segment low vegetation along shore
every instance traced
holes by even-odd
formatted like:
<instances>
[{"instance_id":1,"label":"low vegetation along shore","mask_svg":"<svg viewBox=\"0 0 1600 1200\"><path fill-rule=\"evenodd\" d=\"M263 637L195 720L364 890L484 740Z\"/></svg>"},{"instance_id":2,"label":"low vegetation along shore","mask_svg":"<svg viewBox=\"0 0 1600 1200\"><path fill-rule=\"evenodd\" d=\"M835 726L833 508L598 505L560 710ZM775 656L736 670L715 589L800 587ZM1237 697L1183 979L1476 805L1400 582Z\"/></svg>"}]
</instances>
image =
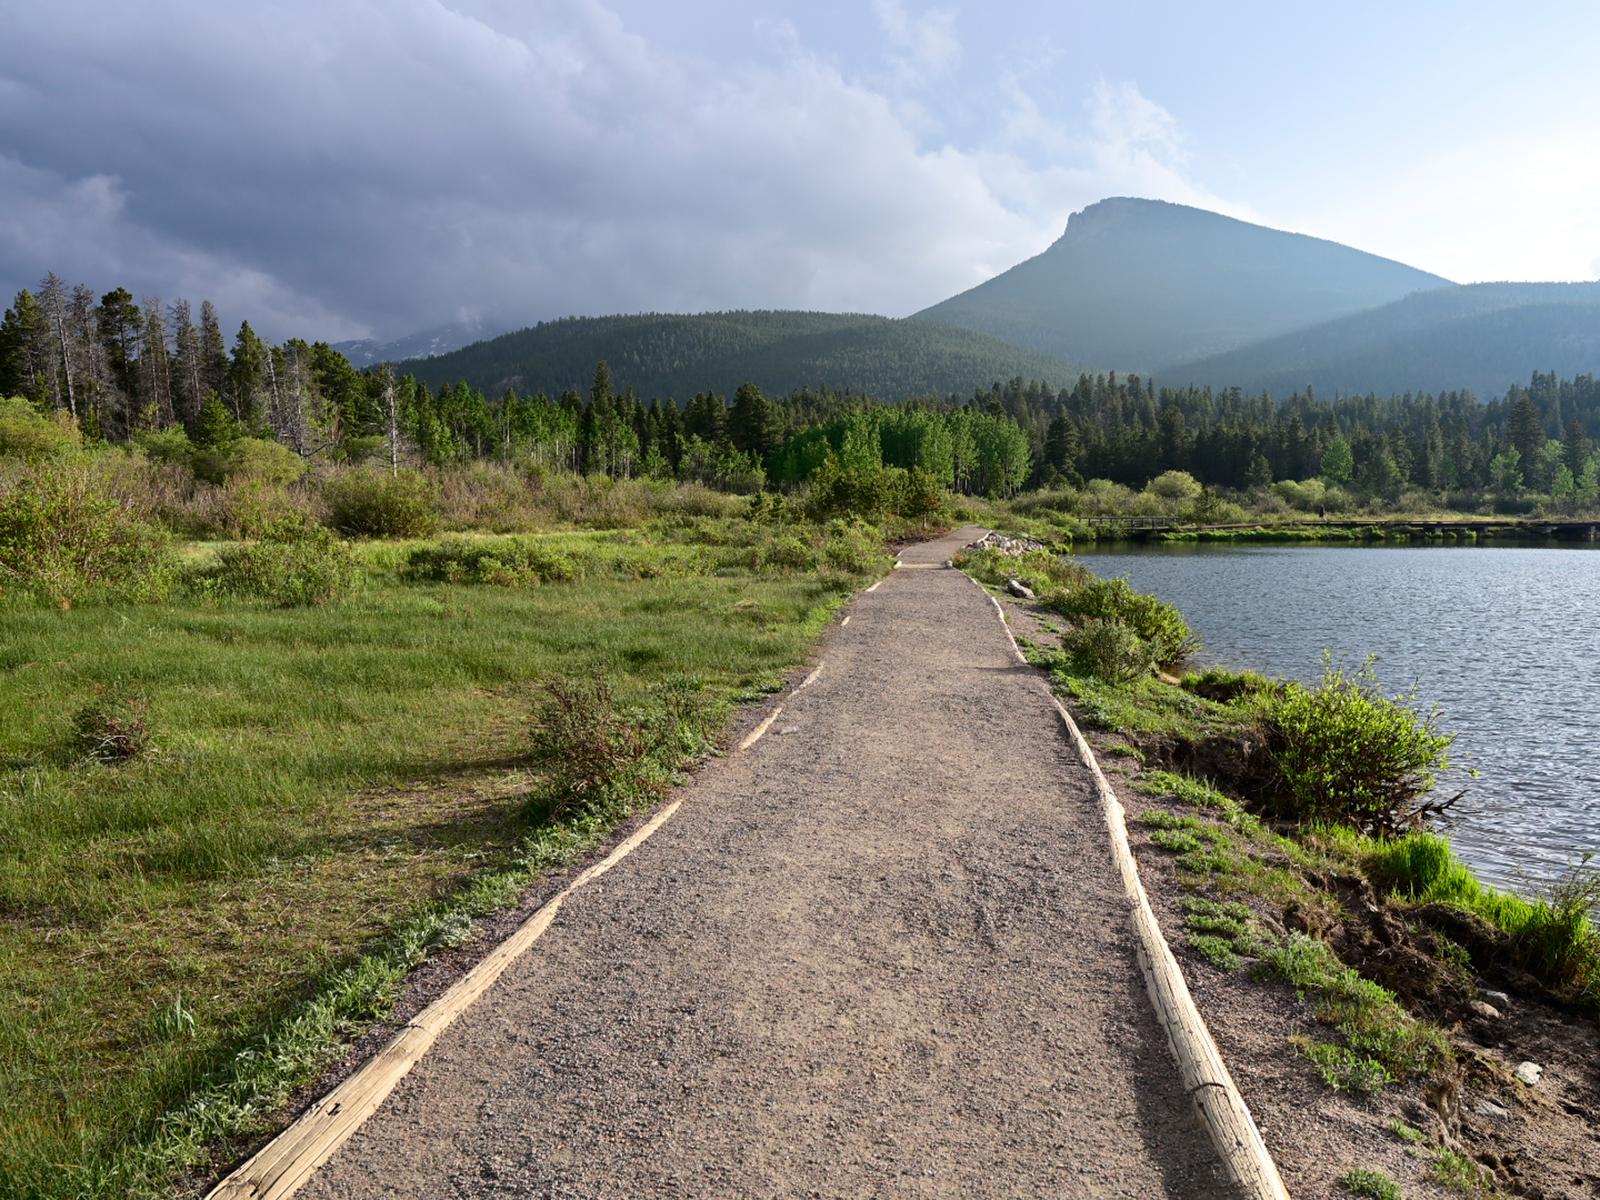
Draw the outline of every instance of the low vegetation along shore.
<instances>
[{"instance_id":1,"label":"low vegetation along shore","mask_svg":"<svg viewBox=\"0 0 1600 1200\"><path fill-rule=\"evenodd\" d=\"M996 544L966 553L957 564L1003 594L1014 579L1035 594L1012 612L1025 648L1086 724L1127 800L1141 866L1208 1018L1296 1194L1589 1196L1600 1183L1600 1090L1591 1068L1600 1047L1600 938L1593 917L1600 879L1583 864L1547 895L1523 898L1483 886L1428 826L1435 776L1446 764L1452 738L1408 696L1385 696L1368 670L1331 664L1313 687L1224 670L1183 671L1197 644L1179 613L1159 601L1018 539L992 539Z\"/></svg>"}]
</instances>

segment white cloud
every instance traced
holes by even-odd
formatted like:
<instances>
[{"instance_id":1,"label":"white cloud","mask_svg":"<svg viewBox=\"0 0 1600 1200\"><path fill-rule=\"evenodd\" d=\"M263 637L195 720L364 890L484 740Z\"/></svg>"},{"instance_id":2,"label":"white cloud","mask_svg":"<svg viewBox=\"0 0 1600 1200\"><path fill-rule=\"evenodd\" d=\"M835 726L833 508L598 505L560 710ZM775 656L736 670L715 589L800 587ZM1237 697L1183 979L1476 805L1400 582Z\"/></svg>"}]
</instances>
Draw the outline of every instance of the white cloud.
<instances>
[{"instance_id":1,"label":"white cloud","mask_svg":"<svg viewBox=\"0 0 1600 1200\"><path fill-rule=\"evenodd\" d=\"M763 60L714 69L667 53L634 35L598 0L467 0L452 7L430 0L193 7L172 0L145 6L28 5L0 48L0 141L13 155L0 163L0 285L28 285L48 268L95 285L211 298L274 336L404 332L467 314L520 323L569 313L791 306L907 314L1036 253L1058 235L1068 213L1107 194L1142 194L1230 209L1189 179L1176 120L1129 83L1095 88L1079 127L1027 148L1001 140L958 149L910 118L894 88L850 77L779 28ZM877 11L894 54L924 79L960 60L951 17L885 1Z\"/></svg>"},{"instance_id":2,"label":"white cloud","mask_svg":"<svg viewBox=\"0 0 1600 1200\"><path fill-rule=\"evenodd\" d=\"M961 46L955 32L955 12L948 9L931 9L914 15L901 0L873 0L873 11L879 26L892 48L890 60L898 82L904 85L923 85L945 75L960 62Z\"/></svg>"},{"instance_id":3,"label":"white cloud","mask_svg":"<svg viewBox=\"0 0 1600 1200\"><path fill-rule=\"evenodd\" d=\"M1519 280L1593 280L1600 276L1600 163L1591 152L1593 128L1551 126L1525 137L1486 140L1423 152L1406 167L1387 176L1380 190L1361 185L1334 189L1290 215L1299 226L1324 230L1326 236L1433 271L1460 282Z\"/></svg>"}]
</instances>

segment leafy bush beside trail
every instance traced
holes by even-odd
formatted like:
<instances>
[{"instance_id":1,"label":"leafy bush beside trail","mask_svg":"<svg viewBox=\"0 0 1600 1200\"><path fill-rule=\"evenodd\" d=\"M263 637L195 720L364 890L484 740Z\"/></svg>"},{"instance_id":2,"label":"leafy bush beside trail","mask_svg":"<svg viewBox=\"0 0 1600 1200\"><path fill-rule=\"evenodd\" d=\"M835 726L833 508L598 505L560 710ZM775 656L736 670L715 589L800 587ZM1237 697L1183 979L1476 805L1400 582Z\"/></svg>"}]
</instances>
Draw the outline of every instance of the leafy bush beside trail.
<instances>
[{"instance_id":1,"label":"leafy bush beside trail","mask_svg":"<svg viewBox=\"0 0 1600 1200\"><path fill-rule=\"evenodd\" d=\"M1257 705L1269 735L1270 754L1279 786L1273 799L1280 815L1299 821L1346 824L1365 832L1390 837L1418 824L1417 802L1432 789L1438 772L1448 767L1448 750L1455 737L1437 729L1437 714L1418 712L1413 693L1390 698L1382 693L1370 663L1352 673L1325 661L1323 677L1314 688L1291 682L1261 697Z\"/></svg>"}]
</instances>

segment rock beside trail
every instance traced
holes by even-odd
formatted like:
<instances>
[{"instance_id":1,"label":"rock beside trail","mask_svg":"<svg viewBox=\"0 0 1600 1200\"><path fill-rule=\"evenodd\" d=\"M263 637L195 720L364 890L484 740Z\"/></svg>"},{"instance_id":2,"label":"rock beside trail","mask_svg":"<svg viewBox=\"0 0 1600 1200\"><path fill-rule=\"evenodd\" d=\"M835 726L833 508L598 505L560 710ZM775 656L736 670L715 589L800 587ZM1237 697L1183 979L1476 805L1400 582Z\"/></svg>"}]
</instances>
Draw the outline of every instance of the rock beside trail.
<instances>
[{"instance_id":1,"label":"rock beside trail","mask_svg":"<svg viewBox=\"0 0 1600 1200\"><path fill-rule=\"evenodd\" d=\"M1511 1001L1509 995L1502 991L1484 989L1480 994L1481 1000L1503 1012L1510 1007Z\"/></svg>"},{"instance_id":2,"label":"rock beside trail","mask_svg":"<svg viewBox=\"0 0 1600 1200\"><path fill-rule=\"evenodd\" d=\"M1035 598L1035 591L1013 578L1007 580L1007 589L1010 594L1018 598L1031 600Z\"/></svg>"},{"instance_id":3,"label":"rock beside trail","mask_svg":"<svg viewBox=\"0 0 1600 1200\"><path fill-rule=\"evenodd\" d=\"M1509 1111L1502 1106L1491 1101L1480 1101L1473 1110L1477 1115L1497 1120L1506 1120L1509 1116Z\"/></svg>"},{"instance_id":4,"label":"rock beside trail","mask_svg":"<svg viewBox=\"0 0 1600 1200\"><path fill-rule=\"evenodd\" d=\"M1013 537L991 531L970 545L970 549L993 549L1010 556L1019 556L1035 551L1048 549L1044 543L1029 538Z\"/></svg>"},{"instance_id":5,"label":"rock beside trail","mask_svg":"<svg viewBox=\"0 0 1600 1200\"><path fill-rule=\"evenodd\" d=\"M1529 1061L1525 1061L1518 1064L1513 1073L1514 1078L1530 1087L1536 1086L1540 1081L1543 1069L1541 1065Z\"/></svg>"},{"instance_id":6,"label":"rock beside trail","mask_svg":"<svg viewBox=\"0 0 1600 1200\"><path fill-rule=\"evenodd\" d=\"M1502 1015L1501 1011L1492 1005L1482 1000L1473 1000L1468 1006L1473 1013L1482 1018L1492 1020L1500 1019Z\"/></svg>"}]
</instances>

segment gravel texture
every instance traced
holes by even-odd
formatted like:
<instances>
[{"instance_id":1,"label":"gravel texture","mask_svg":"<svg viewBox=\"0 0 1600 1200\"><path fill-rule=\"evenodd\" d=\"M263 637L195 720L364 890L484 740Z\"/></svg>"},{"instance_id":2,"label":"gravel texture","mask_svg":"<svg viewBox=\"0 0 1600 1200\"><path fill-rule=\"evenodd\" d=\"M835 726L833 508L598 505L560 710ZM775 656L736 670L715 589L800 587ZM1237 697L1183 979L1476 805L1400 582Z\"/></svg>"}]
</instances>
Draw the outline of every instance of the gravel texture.
<instances>
[{"instance_id":1,"label":"gravel texture","mask_svg":"<svg viewBox=\"0 0 1600 1200\"><path fill-rule=\"evenodd\" d=\"M783 713L760 742L697 773L675 818L599 883L573 895L546 936L460 1020L300 1194L306 1197L1181 1197L1196 1200L1229 1195L1172 1065L1135 967L1131 933L1094 794L1031 670L1016 665L988 598L944 561L980 530L907 549L902 569L852 603L850 626L830 632L817 681L783 701Z\"/></svg>"}]
</instances>

